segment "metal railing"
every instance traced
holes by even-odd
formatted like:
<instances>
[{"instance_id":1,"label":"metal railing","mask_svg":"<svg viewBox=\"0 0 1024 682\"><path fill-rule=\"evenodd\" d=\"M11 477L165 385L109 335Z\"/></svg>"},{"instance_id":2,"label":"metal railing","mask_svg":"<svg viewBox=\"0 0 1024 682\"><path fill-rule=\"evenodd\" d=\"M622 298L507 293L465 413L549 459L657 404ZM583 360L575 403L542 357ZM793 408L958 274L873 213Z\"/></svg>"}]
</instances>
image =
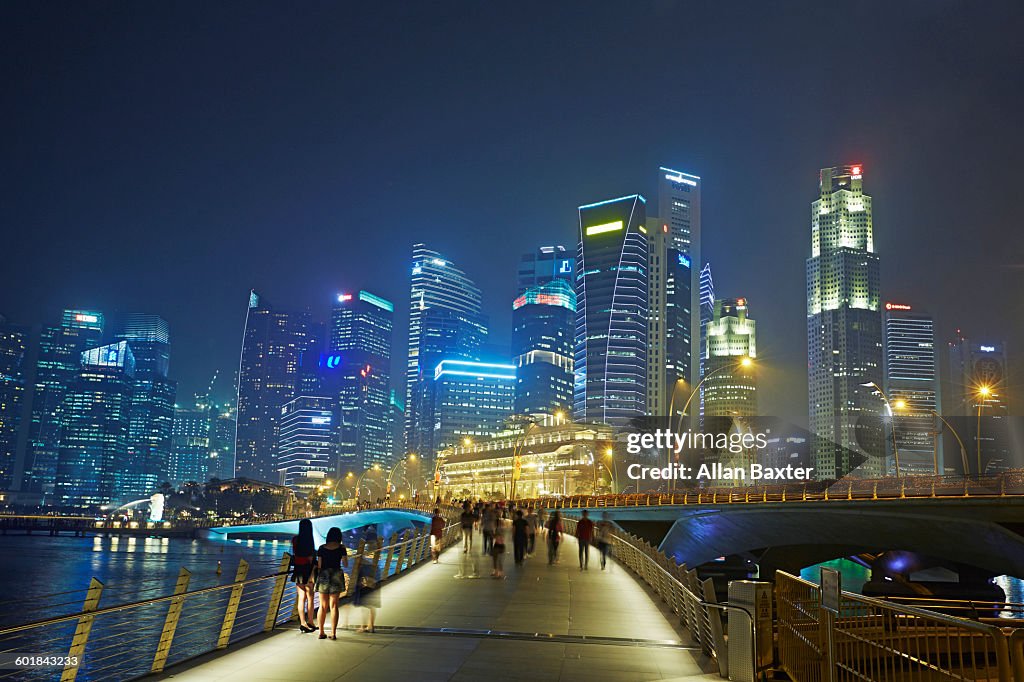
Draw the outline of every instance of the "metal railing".
<instances>
[{"instance_id":1,"label":"metal railing","mask_svg":"<svg viewBox=\"0 0 1024 682\"><path fill-rule=\"evenodd\" d=\"M904 476L875 479L846 479L839 481L820 481L739 487L699 487L671 492L660 492L552 497L516 501L552 509L571 508L636 507L678 505L788 503L820 501L824 502L929 499L1003 498L1024 496L1024 471L1013 471L993 475L965 477Z\"/></svg>"},{"instance_id":2,"label":"metal railing","mask_svg":"<svg viewBox=\"0 0 1024 682\"><path fill-rule=\"evenodd\" d=\"M678 618L681 625L687 630L694 645L699 646L704 654L717 660L721 676L727 676L726 634L721 617L721 610L735 608L726 603L718 604L711 578L701 581L697 575L697 571L676 563L645 540L619 529L610 535L611 555L654 591ZM564 531L575 535L577 519L562 517Z\"/></svg>"},{"instance_id":3,"label":"metal railing","mask_svg":"<svg viewBox=\"0 0 1024 682\"><path fill-rule=\"evenodd\" d=\"M839 614L835 615L821 608L819 586L779 570L775 583L778 660L781 667L795 682L938 680L1009 682L1014 679L1024 680L1024 640L1015 632L1011 637L998 627L935 612L845 592L841 596ZM1020 669L1019 675L1011 672L1011 649L1014 669Z\"/></svg>"},{"instance_id":4,"label":"metal railing","mask_svg":"<svg viewBox=\"0 0 1024 682\"><path fill-rule=\"evenodd\" d=\"M190 572L182 567L172 594L104 607L99 606L105 586L93 577L79 609L71 613L0 628L0 657L15 654L67 657L60 667L0 669L1 680L58 680L62 682L133 679L232 644L249 637L269 631L295 617L294 590L286 590L290 556L285 553L274 573L249 578L249 563L243 559L239 563L232 583L189 590ZM430 557L429 523L417 530L412 528L392 535L386 544L368 548L361 541L348 576L358 575L362 562L375 563L380 581L394 578ZM447 523L442 539L442 548L457 540L458 523L455 508L444 507ZM350 578L344 599L350 597L357 581Z\"/></svg>"}]
</instances>

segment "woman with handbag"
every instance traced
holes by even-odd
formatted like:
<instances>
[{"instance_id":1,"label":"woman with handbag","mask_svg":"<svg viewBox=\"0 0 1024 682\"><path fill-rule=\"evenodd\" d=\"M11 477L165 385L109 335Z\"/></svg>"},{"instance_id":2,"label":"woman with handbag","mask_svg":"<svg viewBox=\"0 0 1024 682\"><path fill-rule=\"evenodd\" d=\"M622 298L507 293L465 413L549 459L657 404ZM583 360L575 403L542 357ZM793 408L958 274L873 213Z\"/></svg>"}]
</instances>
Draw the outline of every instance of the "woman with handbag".
<instances>
[{"instance_id":1,"label":"woman with handbag","mask_svg":"<svg viewBox=\"0 0 1024 682\"><path fill-rule=\"evenodd\" d=\"M316 554L312 523L309 518L300 519L298 535L292 537L292 554L290 562L291 572L290 580L296 585L296 602L301 632L308 633L317 630L312 624L315 620L314 599L314 578L313 573Z\"/></svg>"}]
</instances>

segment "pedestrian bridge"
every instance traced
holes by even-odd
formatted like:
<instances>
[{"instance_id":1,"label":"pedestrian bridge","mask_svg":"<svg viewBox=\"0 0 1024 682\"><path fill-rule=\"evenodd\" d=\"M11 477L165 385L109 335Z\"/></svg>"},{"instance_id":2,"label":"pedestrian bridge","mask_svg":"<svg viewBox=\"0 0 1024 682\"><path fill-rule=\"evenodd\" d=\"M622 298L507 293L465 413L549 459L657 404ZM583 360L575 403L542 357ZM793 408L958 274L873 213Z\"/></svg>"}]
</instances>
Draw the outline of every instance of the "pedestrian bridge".
<instances>
[{"instance_id":1,"label":"pedestrian bridge","mask_svg":"<svg viewBox=\"0 0 1024 682\"><path fill-rule=\"evenodd\" d=\"M579 570L573 518L565 517L566 534L558 563L548 564L542 538L535 554L517 568L506 555L504 578L493 578L478 535L469 551L463 551L455 507L447 507L441 562L432 565L422 522L396 532L379 545L354 547L352 572L369 563L383 580L375 633L356 632L369 611L346 602L336 641L298 632L293 615L294 590L286 580L287 556L283 556L278 571L253 577L242 560L232 582L189 590L189 572L182 568L174 593L133 603L104 603L104 585L93 579L80 611L0 629L0 641L6 651L66 651L68 662L61 674L62 681L152 678L193 680L472 680L487 679L574 680L673 680L754 679L752 645L760 633L767 637L766 666L785 670L793 680L817 680L826 668L847 671L852 679L881 682L898 679L1012 680L1013 665L1024 671L1024 638L1002 627L843 592L837 618L823 613L817 585L784 573L776 575L774 620L769 607L755 627L742 604L717 604L713 585L633 534L618 529L611 539L613 559L604 572L593 550L588 570ZM53 669L0 671L0 677L20 680L55 679ZM427 510L406 508L370 512L401 512L427 520Z\"/></svg>"}]
</instances>

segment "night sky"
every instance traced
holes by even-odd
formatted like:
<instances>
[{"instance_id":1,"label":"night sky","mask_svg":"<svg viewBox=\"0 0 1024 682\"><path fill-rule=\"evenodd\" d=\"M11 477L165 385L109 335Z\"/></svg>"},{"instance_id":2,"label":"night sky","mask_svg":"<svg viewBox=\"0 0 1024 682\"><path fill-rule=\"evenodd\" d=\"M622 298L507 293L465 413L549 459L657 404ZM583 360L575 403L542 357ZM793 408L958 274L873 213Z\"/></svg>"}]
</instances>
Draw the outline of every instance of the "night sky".
<instances>
[{"instance_id":1,"label":"night sky","mask_svg":"<svg viewBox=\"0 0 1024 682\"><path fill-rule=\"evenodd\" d=\"M976 339L1006 340L1017 367L1024 352L1024 229L1020 189L1024 151L1024 8L1020 2L793 3L739 2L506 3L6 2L0 5L0 56L3 61L0 312L16 323L38 324L56 320L63 306L154 312L171 321L173 371L182 403L218 369L228 376L236 368L248 290L254 286L277 308L308 308L325 318L335 292L364 288L396 301L396 366L403 367L410 247L418 240L446 253L483 287L495 342L507 343L518 256L544 243L576 247L576 205L639 191L653 201L658 164L703 176L704 256L712 262L718 296L747 296L758 327L763 413L806 416L805 258L810 254L810 202L816 197L818 168L852 162L865 165L865 191L874 197L875 242L882 262L883 296L933 311L944 342L958 325Z\"/></svg>"}]
</instances>

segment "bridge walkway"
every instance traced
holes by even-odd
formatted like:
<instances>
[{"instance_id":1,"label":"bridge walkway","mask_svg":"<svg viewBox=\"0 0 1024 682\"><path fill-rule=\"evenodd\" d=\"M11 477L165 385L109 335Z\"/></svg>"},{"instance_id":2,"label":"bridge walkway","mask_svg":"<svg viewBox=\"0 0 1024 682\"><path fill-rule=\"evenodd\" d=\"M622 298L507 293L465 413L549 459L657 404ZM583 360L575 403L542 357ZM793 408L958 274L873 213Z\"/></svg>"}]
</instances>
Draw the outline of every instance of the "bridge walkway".
<instances>
[{"instance_id":1,"label":"bridge walkway","mask_svg":"<svg viewBox=\"0 0 1024 682\"><path fill-rule=\"evenodd\" d=\"M619 564L610 560L607 571L601 571L596 550L592 549L589 571L579 571L576 539L565 534L558 565L547 565L546 548L538 539L537 552L518 570L509 551L505 558L506 579L490 578L491 559L481 555L482 541L477 533L472 553L466 555L459 544L442 553L438 566L429 563L384 586L374 635L339 629L338 641L318 640L316 633L302 634L292 628L277 631L237 646L168 669L161 678L189 682L242 679L265 682L283 680L384 682L398 680L434 681L527 680L534 682L620 682L658 680L720 680L715 664L689 643L676 618ZM361 624L365 611L347 605L342 612L342 624L348 615L351 629ZM473 575L474 569L479 577L456 579L456 575Z\"/></svg>"}]
</instances>

